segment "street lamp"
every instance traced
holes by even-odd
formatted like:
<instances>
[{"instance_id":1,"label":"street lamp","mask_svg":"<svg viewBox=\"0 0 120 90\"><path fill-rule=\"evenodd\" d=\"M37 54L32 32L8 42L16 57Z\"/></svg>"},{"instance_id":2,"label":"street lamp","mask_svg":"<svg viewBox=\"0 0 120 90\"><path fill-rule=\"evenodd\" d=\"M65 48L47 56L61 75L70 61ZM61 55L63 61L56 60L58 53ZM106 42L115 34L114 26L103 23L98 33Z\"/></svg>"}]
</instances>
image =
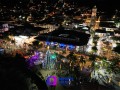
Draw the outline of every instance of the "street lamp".
<instances>
[{"instance_id":1,"label":"street lamp","mask_svg":"<svg viewBox=\"0 0 120 90\"><path fill-rule=\"evenodd\" d=\"M60 65L60 71L61 69L61 63Z\"/></svg>"},{"instance_id":2,"label":"street lamp","mask_svg":"<svg viewBox=\"0 0 120 90\"><path fill-rule=\"evenodd\" d=\"M71 61L70 63L70 68L71 66Z\"/></svg>"}]
</instances>

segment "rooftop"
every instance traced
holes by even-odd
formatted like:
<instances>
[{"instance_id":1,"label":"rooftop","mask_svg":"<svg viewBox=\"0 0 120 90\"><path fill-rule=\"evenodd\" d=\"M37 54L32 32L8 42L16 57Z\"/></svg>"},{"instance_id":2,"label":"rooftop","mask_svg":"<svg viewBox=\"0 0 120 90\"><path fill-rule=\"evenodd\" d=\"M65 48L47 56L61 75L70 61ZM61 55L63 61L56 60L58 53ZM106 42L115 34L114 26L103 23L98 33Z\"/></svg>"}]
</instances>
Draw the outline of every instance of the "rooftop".
<instances>
[{"instance_id":1,"label":"rooftop","mask_svg":"<svg viewBox=\"0 0 120 90\"><path fill-rule=\"evenodd\" d=\"M115 23L109 22L100 22L100 25L98 26L102 27L115 28L116 28Z\"/></svg>"},{"instance_id":2,"label":"rooftop","mask_svg":"<svg viewBox=\"0 0 120 90\"><path fill-rule=\"evenodd\" d=\"M76 45L81 45L79 46L84 45L86 45L88 42L90 35L82 32L78 32L73 30L63 30L60 29L56 30L52 32L40 35L35 39L46 41L52 41L62 43Z\"/></svg>"}]
</instances>

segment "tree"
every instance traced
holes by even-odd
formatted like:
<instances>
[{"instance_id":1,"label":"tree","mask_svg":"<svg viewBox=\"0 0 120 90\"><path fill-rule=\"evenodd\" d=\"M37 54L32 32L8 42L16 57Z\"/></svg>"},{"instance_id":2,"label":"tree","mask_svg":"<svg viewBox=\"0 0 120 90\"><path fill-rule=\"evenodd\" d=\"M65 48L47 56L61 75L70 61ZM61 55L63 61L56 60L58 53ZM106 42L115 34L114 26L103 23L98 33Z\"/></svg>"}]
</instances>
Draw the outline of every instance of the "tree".
<instances>
[{"instance_id":1,"label":"tree","mask_svg":"<svg viewBox=\"0 0 120 90\"><path fill-rule=\"evenodd\" d=\"M92 54L93 55L89 55L89 60L93 62L95 61L97 56Z\"/></svg>"},{"instance_id":2,"label":"tree","mask_svg":"<svg viewBox=\"0 0 120 90\"><path fill-rule=\"evenodd\" d=\"M70 52L67 56L67 58L71 61L75 63L77 59L76 54L75 56L73 52Z\"/></svg>"},{"instance_id":3,"label":"tree","mask_svg":"<svg viewBox=\"0 0 120 90\"><path fill-rule=\"evenodd\" d=\"M5 37L4 38L8 41L12 40L7 36Z\"/></svg>"},{"instance_id":4,"label":"tree","mask_svg":"<svg viewBox=\"0 0 120 90\"><path fill-rule=\"evenodd\" d=\"M120 44L119 44L112 50L118 53L119 55L120 53Z\"/></svg>"},{"instance_id":5,"label":"tree","mask_svg":"<svg viewBox=\"0 0 120 90\"><path fill-rule=\"evenodd\" d=\"M96 53L98 49L97 48L96 46L93 46L92 49L94 53Z\"/></svg>"},{"instance_id":6,"label":"tree","mask_svg":"<svg viewBox=\"0 0 120 90\"><path fill-rule=\"evenodd\" d=\"M120 68L119 64L120 62L120 58L118 57L116 58L115 58L111 60L111 64L109 65L109 69L113 72L117 74L120 73Z\"/></svg>"},{"instance_id":7,"label":"tree","mask_svg":"<svg viewBox=\"0 0 120 90\"><path fill-rule=\"evenodd\" d=\"M14 90L29 90L29 86L33 83L28 83L28 80L31 79L35 83L39 90L48 90L47 86L44 80L43 80L33 71L28 68L28 64L26 63L25 59L18 54L17 53L15 57L5 56L1 56L0 61L0 67L1 65L0 70L0 89L3 90L9 90L7 89Z\"/></svg>"},{"instance_id":8,"label":"tree","mask_svg":"<svg viewBox=\"0 0 120 90\"><path fill-rule=\"evenodd\" d=\"M114 84L115 86L116 82L113 82L118 80L117 76L118 78L120 73L120 69L119 65L120 59L119 58L115 58L112 60L107 60L106 58L102 57L101 59L96 61L94 65L94 69L91 74L92 76L92 78L97 79L98 82L101 83L101 81L105 83L106 84L111 84L111 80L113 85ZM101 75L104 79L100 78ZM98 78L95 77L98 75Z\"/></svg>"},{"instance_id":9,"label":"tree","mask_svg":"<svg viewBox=\"0 0 120 90\"><path fill-rule=\"evenodd\" d=\"M86 64L85 58L84 60L83 56L80 56L79 63L82 64L80 68L81 68L82 71L82 67L83 69L85 62Z\"/></svg>"},{"instance_id":10,"label":"tree","mask_svg":"<svg viewBox=\"0 0 120 90\"><path fill-rule=\"evenodd\" d=\"M67 57L70 61L70 71L73 67L72 63L73 64L75 64L77 59L77 57L73 54L75 53L71 52L67 55Z\"/></svg>"},{"instance_id":11,"label":"tree","mask_svg":"<svg viewBox=\"0 0 120 90\"><path fill-rule=\"evenodd\" d=\"M9 57L1 56L0 61L0 67L1 65L0 70L0 89L3 90L10 90L8 89L13 90L29 90L27 85L28 83L27 82L27 78L29 78L29 76L28 76L19 69L17 68L21 68L20 67L16 65L16 63L15 58L11 57Z\"/></svg>"},{"instance_id":12,"label":"tree","mask_svg":"<svg viewBox=\"0 0 120 90\"><path fill-rule=\"evenodd\" d=\"M38 46L39 45L39 41L36 41L32 42L34 46Z\"/></svg>"},{"instance_id":13,"label":"tree","mask_svg":"<svg viewBox=\"0 0 120 90\"><path fill-rule=\"evenodd\" d=\"M11 40L11 43L15 44L16 41L15 40Z\"/></svg>"},{"instance_id":14,"label":"tree","mask_svg":"<svg viewBox=\"0 0 120 90\"><path fill-rule=\"evenodd\" d=\"M112 37L113 40L118 41L120 40L120 37L114 37L116 36Z\"/></svg>"},{"instance_id":15,"label":"tree","mask_svg":"<svg viewBox=\"0 0 120 90\"><path fill-rule=\"evenodd\" d=\"M91 66L95 73L95 66L96 58L97 56L92 54L92 55L89 56L89 60L92 62Z\"/></svg>"}]
</instances>

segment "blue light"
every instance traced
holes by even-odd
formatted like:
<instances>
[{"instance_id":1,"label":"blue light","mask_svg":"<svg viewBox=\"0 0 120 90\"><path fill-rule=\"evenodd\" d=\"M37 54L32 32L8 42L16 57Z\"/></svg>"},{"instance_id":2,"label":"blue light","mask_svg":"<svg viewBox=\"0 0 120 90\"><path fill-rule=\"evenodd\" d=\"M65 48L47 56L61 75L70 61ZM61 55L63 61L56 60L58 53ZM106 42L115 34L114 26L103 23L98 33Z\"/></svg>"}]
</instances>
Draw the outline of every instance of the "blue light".
<instances>
[{"instance_id":1,"label":"blue light","mask_svg":"<svg viewBox=\"0 0 120 90\"><path fill-rule=\"evenodd\" d=\"M57 45L59 43L55 42L54 41L54 45Z\"/></svg>"},{"instance_id":2,"label":"blue light","mask_svg":"<svg viewBox=\"0 0 120 90\"><path fill-rule=\"evenodd\" d=\"M51 46L54 46L58 44L57 42L51 42Z\"/></svg>"},{"instance_id":3,"label":"blue light","mask_svg":"<svg viewBox=\"0 0 120 90\"><path fill-rule=\"evenodd\" d=\"M61 44L63 43L59 44L61 46L65 46L65 44Z\"/></svg>"},{"instance_id":4,"label":"blue light","mask_svg":"<svg viewBox=\"0 0 120 90\"><path fill-rule=\"evenodd\" d=\"M65 44L61 43L59 45L60 48L65 48L67 46Z\"/></svg>"},{"instance_id":5,"label":"blue light","mask_svg":"<svg viewBox=\"0 0 120 90\"><path fill-rule=\"evenodd\" d=\"M73 77L59 77L58 79L60 84L63 86L68 86L69 85L69 81L73 81L74 80Z\"/></svg>"},{"instance_id":6,"label":"blue light","mask_svg":"<svg viewBox=\"0 0 120 90\"><path fill-rule=\"evenodd\" d=\"M74 47L76 46L70 45L69 44L68 49L72 50L76 48Z\"/></svg>"},{"instance_id":7,"label":"blue light","mask_svg":"<svg viewBox=\"0 0 120 90\"><path fill-rule=\"evenodd\" d=\"M46 44L46 45L50 45L51 43L47 41Z\"/></svg>"}]
</instances>

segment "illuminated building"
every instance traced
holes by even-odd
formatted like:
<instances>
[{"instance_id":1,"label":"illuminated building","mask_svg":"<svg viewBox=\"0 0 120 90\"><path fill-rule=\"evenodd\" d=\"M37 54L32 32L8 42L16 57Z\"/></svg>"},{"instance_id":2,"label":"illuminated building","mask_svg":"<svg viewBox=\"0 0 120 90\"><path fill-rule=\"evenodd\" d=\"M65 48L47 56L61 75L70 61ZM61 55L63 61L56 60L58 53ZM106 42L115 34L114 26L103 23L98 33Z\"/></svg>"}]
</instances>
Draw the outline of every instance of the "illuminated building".
<instances>
[{"instance_id":1,"label":"illuminated building","mask_svg":"<svg viewBox=\"0 0 120 90\"><path fill-rule=\"evenodd\" d=\"M62 49L69 50L75 50L79 51L81 47L82 45L82 47L87 45L90 35L82 32L78 32L73 30L65 30L57 29L59 30L55 30L49 33L42 34L35 38L36 39L40 40L41 41L46 41L44 42L48 41L51 42L55 42L59 43L59 46L58 47ZM50 45L51 44L47 42L46 45Z\"/></svg>"},{"instance_id":2,"label":"illuminated building","mask_svg":"<svg viewBox=\"0 0 120 90\"><path fill-rule=\"evenodd\" d=\"M86 20L85 21L85 22L88 27L89 25L92 30L100 29L99 28L99 26L101 17L97 18L97 9L95 5L92 10L92 14L87 14L89 13L85 14L83 14L87 16Z\"/></svg>"},{"instance_id":3,"label":"illuminated building","mask_svg":"<svg viewBox=\"0 0 120 90\"><path fill-rule=\"evenodd\" d=\"M33 19L32 14L31 14L27 17L26 21L28 22L31 22Z\"/></svg>"},{"instance_id":4,"label":"illuminated building","mask_svg":"<svg viewBox=\"0 0 120 90\"><path fill-rule=\"evenodd\" d=\"M96 17L97 9L95 5L92 10L92 12L90 24L91 29L94 29L96 21Z\"/></svg>"}]
</instances>

